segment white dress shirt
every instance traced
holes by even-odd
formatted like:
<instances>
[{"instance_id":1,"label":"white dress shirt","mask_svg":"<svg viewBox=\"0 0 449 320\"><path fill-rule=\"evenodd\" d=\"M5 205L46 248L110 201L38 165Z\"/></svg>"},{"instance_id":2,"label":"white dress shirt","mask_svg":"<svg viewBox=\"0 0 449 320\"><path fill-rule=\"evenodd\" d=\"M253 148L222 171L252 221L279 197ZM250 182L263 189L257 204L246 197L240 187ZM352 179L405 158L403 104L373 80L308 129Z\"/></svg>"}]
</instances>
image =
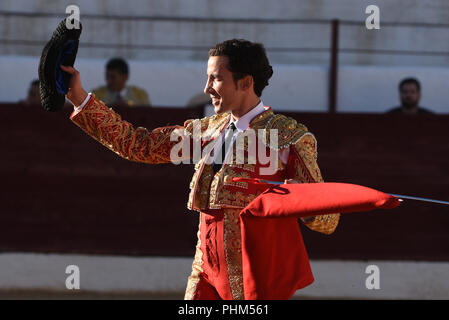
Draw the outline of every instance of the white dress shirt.
<instances>
[{"instance_id":1,"label":"white dress shirt","mask_svg":"<svg viewBox=\"0 0 449 320\"><path fill-rule=\"evenodd\" d=\"M91 94L92 93L88 93L88 94L84 101L80 105L76 107L75 105L74 108L74 115L80 112L83 108L88 102L90 100Z\"/></svg>"},{"instance_id":2,"label":"white dress shirt","mask_svg":"<svg viewBox=\"0 0 449 320\"><path fill-rule=\"evenodd\" d=\"M231 119L228 128L232 122L236 126L237 130L235 130L232 140L231 146L228 148L227 152L232 149L231 147L234 143L236 139L237 134L246 130L249 128L249 123L257 116L268 109L268 107L265 107L262 101L260 101L259 104L238 119L235 119L231 114ZM289 148L284 148L286 149L280 150L279 155L281 160L285 165L288 161L289 153ZM223 131L220 137L221 141L224 142L224 136L227 130L223 130Z\"/></svg>"}]
</instances>

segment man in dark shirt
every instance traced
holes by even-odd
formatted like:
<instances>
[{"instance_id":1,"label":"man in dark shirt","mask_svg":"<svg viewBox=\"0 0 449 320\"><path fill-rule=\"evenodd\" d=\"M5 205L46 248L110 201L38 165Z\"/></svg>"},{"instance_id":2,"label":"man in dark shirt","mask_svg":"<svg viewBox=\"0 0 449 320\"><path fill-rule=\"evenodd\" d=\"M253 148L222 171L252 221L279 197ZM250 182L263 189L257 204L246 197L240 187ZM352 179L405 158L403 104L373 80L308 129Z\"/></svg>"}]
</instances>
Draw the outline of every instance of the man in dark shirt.
<instances>
[{"instance_id":1,"label":"man in dark shirt","mask_svg":"<svg viewBox=\"0 0 449 320\"><path fill-rule=\"evenodd\" d=\"M406 78L401 81L399 85L399 90L401 102L401 106L392 109L387 112L393 114L433 114L433 112L425 108L419 107L419 103L421 96L421 88L420 84L418 80L414 78Z\"/></svg>"}]
</instances>

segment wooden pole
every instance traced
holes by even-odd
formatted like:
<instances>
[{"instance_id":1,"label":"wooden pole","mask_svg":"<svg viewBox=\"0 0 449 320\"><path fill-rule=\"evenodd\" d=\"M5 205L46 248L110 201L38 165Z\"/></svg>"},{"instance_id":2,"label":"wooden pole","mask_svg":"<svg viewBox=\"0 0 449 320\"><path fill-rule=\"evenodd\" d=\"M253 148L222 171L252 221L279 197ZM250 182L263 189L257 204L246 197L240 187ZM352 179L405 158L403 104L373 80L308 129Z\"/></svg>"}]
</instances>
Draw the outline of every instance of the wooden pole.
<instances>
[{"instance_id":1,"label":"wooden pole","mask_svg":"<svg viewBox=\"0 0 449 320\"><path fill-rule=\"evenodd\" d=\"M339 33L339 20L336 19L332 20L331 39L330 63L329 80L329 108L328 113L336 113L337 107L338 70L338 53L339 47L338 49Z\"/></svg>"}]
</instances>

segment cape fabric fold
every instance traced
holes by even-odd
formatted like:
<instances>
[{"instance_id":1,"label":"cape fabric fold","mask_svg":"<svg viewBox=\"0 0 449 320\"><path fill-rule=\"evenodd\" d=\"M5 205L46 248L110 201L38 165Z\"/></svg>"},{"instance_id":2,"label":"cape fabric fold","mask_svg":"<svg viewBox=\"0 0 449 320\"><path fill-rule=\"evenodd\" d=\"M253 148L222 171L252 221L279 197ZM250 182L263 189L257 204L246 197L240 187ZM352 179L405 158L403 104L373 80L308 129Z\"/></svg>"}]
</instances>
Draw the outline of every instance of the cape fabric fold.
<instances>
[{"instance_id":1,"label":"cape fabric fold","mask_svg":"<svg viewBox=\"0 0 449 320\"><path fill-rule=\"evenodd\" d=\"M298 224L297 218L334 213L363 212L380 208L389 209L397 207L400 203L397 198L376 190L358 185L342 183L310 183L308 184L287 184L271 187L264 192L241 211L240 219L242 238L242 260L244 289L245 299L258 299L262 300L289 299L295 291L311 284L314 280L306 250ZM261 189L268 186L260 185Z\"/></svg>"}]
</instances>

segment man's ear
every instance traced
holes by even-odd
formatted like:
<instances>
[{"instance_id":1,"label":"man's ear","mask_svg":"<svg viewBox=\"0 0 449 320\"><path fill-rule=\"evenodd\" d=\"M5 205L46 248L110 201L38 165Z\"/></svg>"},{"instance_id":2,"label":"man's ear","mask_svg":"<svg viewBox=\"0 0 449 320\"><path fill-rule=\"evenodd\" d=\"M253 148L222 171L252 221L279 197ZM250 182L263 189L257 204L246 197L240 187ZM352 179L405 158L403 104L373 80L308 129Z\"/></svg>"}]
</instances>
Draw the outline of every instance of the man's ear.
<instances>
[{"instance_id":1,"label":"man's ear","mask_svg":"<svg viewBox=\"0 0 449 320\"><path fill-rule=\"evenodd\" d=\"M250 75L248 75L239 80L240 89L241 89L245 91L250 89L253 88L254 82L253 77Z\"/></svg>"}]
</instances>

